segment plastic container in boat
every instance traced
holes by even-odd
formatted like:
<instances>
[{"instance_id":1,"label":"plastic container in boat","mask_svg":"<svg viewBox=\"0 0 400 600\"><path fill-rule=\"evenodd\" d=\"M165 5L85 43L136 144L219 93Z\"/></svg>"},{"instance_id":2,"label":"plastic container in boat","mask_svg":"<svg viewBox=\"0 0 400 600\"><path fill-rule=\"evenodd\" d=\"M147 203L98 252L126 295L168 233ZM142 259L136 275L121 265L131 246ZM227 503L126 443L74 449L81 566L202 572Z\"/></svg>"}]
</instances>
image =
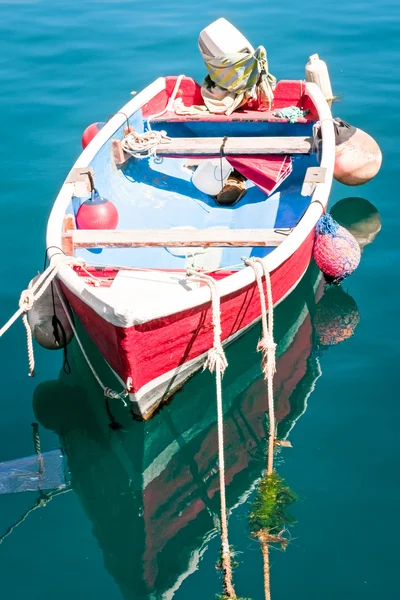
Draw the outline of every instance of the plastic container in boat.
<instances>
[{"instance_id":1,"label":"plastic container in boat","mask_svg":"<svg viewBox=\"0 0 400 600\"><path fill-rule=\"evenodd\" d=\"M221 191L226 181L233 169L229 163L225 158L202 160L192 177L192 182L198 190L208 195L215 196Z\"/></svg>"},{"instance_id":2,"label":"plastic container in boat","mask_svg":"<svg viewBox=\"0 0 400 600\"><path fill-rule=\"evenodd\" d=\"M242 35L240 31L224 18L220 18L212 23L200 32L198 44L201 51L209 56L215 57L220 55L241 52L247 52L254 53L254 49L247 39Z\"/></svg>"},{"instance_id":3,"label":"plastic container in boat","mask_svg":"<svg viewBox=\"0 0 400 600\"><path fill-rule=\"evenodd\" d=\"M315 55L310 56L309 61L305 67L306 81L314 83L320 88L324 96L328 102L332 102L333 96L332 89L329 75L327 66L325 62L319 58L318 54L313 54Z\"/></svg>"}]
</instances>

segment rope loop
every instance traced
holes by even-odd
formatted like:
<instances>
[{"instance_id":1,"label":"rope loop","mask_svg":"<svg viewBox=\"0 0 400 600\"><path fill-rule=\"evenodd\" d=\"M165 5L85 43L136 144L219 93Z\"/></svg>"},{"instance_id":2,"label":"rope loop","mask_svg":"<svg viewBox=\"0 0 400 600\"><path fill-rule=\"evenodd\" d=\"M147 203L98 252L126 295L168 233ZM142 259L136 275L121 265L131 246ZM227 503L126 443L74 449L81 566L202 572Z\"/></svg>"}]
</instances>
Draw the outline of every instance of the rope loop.
<instances>
[{"instance_id":1,"label":"rope loop","mask_svg":"<svg viewBox=\"0 0 400 600\"><path fill-rule=\"evenodd\" d=\"M35 299L33 291L30 289L25 289L21 294L19 302L19 308L25 313L32 309L33 305L34 305Z\"/></svg>"},{"instance_id":2,"label":"rope loop","mask_svg":"<svg viewBox=\"0 0 400 600\"><path fill-rule=\"evenodd\" d=\"M124 407L127 407L127 403L126 403L125 399L129 394L130 393L126 390L122 391L123 392L118 393L114 391L110 388L106 387L104 390L104 396L107 398L112 399L121 400L124 405Z\"/></svg>"}]
</instances>

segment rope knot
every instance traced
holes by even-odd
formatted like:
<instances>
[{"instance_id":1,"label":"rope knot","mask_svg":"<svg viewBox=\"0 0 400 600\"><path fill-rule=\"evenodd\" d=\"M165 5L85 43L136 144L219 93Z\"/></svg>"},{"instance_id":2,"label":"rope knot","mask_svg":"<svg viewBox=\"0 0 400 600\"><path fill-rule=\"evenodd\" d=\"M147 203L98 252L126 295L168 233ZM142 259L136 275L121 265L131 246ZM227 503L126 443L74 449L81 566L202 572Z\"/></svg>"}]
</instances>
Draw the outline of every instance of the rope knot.
<instances>
[{"instance_id":1,"label":"rope knot","mask_svg":"<svg viewBox=\"0 0 400 600\"><path fill-rule=\"evenodd\" d=\"M124 407L127 407L127 403L126 403L125 399L128 395L129 392L126 390L120 393L114 392L111 388L105 387L104 390L104 396L109 399L114 399L121 400L124 405Z\"/></svg>"},{"instance_id":2,"label":"rope knot","mask_svg":"<svg viewBox=\"0 0 400 600\"><path fill-rule=\"evenodd\" d=\"M259 342L257 348L258 351L268 352L276 354L275 353L277 345L270 336L266 336L268 337L263 337Z\"/></svg>"},{"instance_id":3,"label":"rope knot","mask_svg":"<svg viewBox=\"0 0 400 600\"><path fill-rule=\"evenodd\" d=\"M35 299L33 291L29 289L25 289L21 294L19 302L19 307L23 312L27 312L31 310L33 306Z\"/></svg>"},{"instance_id":4,"label":"rope knot","mask_svg":"<svg viewBox=\"0 0 400 600\"><path fill-rule=\"evenodd\" d=\"M221 337L222 333L221 324L220 297L216 280L212 277L204 273L201 273L189 268L187 270L187 275L193 279L207 284L210 290L212 315L213 337L214 335L213 346L209 351L203 370L207 368L212 372L217 371L222 375L228 365L221 341Z\"/></svg>"},{"instance_id":5,"label":"rope knot","mask_svg":"<svg viewBox=\"0 0 400 600\"><path fill-rule=\"evenodd\" d=\"M258 343L257 350L262 352L263 356L262 361L262 365L264 374L267 378L271 373L271 375L275 374L276 370L276 349L277 345L270 336L265 337L267 338L263 337Z\"/></svg>"},{"instance_id":6,"label":"rope knot","mask_svg":"<svg viewBox=\"0 0 400 600\"><path fill-rule=\"evenodd\" d=\"M203 367L203 371L208 368L213 374L218 367L222 376L228 365L227 360L221 343L219 346L214 346L209 350L206 361Z\"/></svg>"}]
</instances>

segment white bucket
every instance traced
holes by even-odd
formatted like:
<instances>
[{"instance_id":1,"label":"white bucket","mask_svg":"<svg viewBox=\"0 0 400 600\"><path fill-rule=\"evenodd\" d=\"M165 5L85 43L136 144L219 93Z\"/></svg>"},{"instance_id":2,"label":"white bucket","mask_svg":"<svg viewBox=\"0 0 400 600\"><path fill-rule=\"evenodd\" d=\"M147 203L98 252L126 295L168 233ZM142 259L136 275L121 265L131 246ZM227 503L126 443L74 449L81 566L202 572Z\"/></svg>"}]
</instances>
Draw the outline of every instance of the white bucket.
<instances>
[{"instance_id":1,"label":"white bucket","mask_svg":"<svg viewBox=\"0 0 400 600\"><path fill-rule=\"evenodd\" d=\"M202 160L192 177L192 182L198 190L204 193L212 196L216 196L220 192L233 169L229 163L225 158L212 159Z\"/></svg>"}]
</instances>

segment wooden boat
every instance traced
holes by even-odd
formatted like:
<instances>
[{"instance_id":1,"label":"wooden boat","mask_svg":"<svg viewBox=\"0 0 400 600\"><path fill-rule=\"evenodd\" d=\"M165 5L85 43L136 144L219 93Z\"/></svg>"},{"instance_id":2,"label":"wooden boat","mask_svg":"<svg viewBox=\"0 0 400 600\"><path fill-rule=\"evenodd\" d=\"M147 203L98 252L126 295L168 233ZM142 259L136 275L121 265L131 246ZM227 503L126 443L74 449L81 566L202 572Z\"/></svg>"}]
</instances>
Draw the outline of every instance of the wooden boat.
<instances>
[{"instance_id":1,"label":"wooden boat","mask_svg":"<svg viewBox=\"0 0 400 600\"><path fill-rule=\"evenodd\" d=\"M74 340L70 354L72 373L68 376L61 370L58 380L40 383L34 394L34 413L40 423L58 434L67 459L72 487L92 525L93 534L104 557L104 564L126 600L149 600L156 597L170 598L180 586L199 566L199 561L219 532L219 488L217 468L217 417L213 395L214 381L210 374L196 374L174 400L155 416L150 424L133 422L128 411L120 403L112 404L115 417L123 426L123 431L111 432L107 413L101 393ZM224 378L224 423L226 458L226 490L228 508L233 512L245 502L263 471L265 462L267 391L259 361L254 358L260 328L254 327L226 352L230 366ZM313 264L294 293L278 307L276 314L277 368L276 385L277 436L284 440L306 410L308 400L321 373L313 335L312 314L323 289L317 269ZM101 366L101 357L91 348L90 357L96 367Z\"/></svg>"},{"instance_id":2,"label":"wooden boat","mask_svg":"<svg viewBox=\"0 0 400 600\"><path fill-rule=\"evenodd\" d=\"M274 306L282 301L298 284L308 267L312 253L315 224L328 202L334 165L335 143L330 108L317 84L300 81L278 81L272 109L243 107L231 114L184 114L175 107L177 97L186 111L202 103L200 87L191 77L161 77L131 100L108 121L80 155L54 203L47 227L47 246L51 265L60 261L60 251L85 261L85 266L60 264L59 277L64 292L76 316L123 386L128 389L133 411L145 420L197 370L202 367L213 342L210 289L187 276L188 265L212 275L216 281L220 300L222 339L224 345L231 343L260 319L260 303L253 268L243 264L242 256L261 258L271 276ZM247 193L233 206L221 206L209 195L196 188L192 181L195 165L222 155L238 168L244 167L247 178ZM96 189L116 207L120 219L116 230L76 229L76 213L89 195L90 171L93 176ZM158 145L155 154L144 160L126 156L121 150L121 140L133 128L138 132L145 132L150 126L153 131L166 131L171 140ZM294 123L275 115L278 110L293 106L310 111ZM290 173L281 184L275 164L281 167L290 163ZM318 122L321 143L313 144L313 128ZM253 172L257 185L250 180Z\"/></svg>"}]
</instances>

